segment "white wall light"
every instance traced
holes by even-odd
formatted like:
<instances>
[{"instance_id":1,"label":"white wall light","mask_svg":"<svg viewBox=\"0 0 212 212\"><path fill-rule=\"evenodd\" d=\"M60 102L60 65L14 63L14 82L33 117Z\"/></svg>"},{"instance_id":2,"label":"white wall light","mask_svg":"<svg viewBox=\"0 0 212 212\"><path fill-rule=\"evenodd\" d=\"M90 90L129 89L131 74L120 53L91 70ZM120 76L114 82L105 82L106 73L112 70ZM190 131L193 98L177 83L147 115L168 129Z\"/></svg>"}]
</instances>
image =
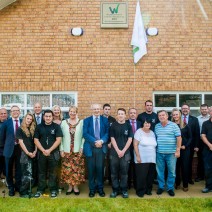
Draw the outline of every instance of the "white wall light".
<instances>
[{"instance_id":1,"label":"white wall light","mask_svg":"<svg viewBox=\"0 0 212 212\"><path fill-rule=\"evenodd\" d=\"M83 34L83 29L79 27L77 28L72 28L71 30L71 34L74 36L82 36Z\"/></svg>"},{"instance_id":2,"label":"white wall light","mask_svg":"<svg viewBox=\"0 0 212 212\"><path fill-rule=\"evenodd\" d=\"M151 27L146 29L146 34L149 36L154 36L158 35L158 29L154 27Z\"/></svg>"}]
</instances>

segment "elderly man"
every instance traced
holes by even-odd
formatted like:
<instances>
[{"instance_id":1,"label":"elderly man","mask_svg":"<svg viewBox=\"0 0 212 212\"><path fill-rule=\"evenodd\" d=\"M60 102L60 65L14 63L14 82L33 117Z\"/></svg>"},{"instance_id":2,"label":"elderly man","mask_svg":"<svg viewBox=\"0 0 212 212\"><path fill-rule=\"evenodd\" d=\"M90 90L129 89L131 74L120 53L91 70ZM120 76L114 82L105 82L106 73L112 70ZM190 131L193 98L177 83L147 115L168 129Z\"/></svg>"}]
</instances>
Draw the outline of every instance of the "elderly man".
<instances>
[{"instance_id":1,"label":"elderly man","mask_svg":"<svg viewBox=\"0 0 212 212\"><path fill-rule=\"evenodd\" d=\"M20 109L17 105L13 105L10 110L11 114L11 118L4 122L1 128L0 141L0 145L1 149L3 147L4 149L3 154L5 158L6 172L6 178L8 185L9 192L9 196L14 196L15 194L15 190L19 192L21 184L21 169L20 162L21 150L17 139L16 141L15 135L17 130L21 123L21 121L19 117L20 115ZM15 164L15 184L13 181L13 168Z\"/></svg>"},{"instance_id":2,"label":"elderly man","mask_svg":"<svg viewBox=\"0 0 212 212\"><path fill-rule=\"evenodd\" d=\"M155 127L155 131L157 142L156 168L158 176L158 188L157 193L158 195L162 194L165 188L165 180L164 173L166 164L167 166L168 176L166 181L167 183L167 191L170 196L174 196L175 195L174 190L174 186L176 174L175 175L176 169L176 162L178 157L180 157L180 149L182 140L181 135L180 128L174 123L168 120L168 113L164 110L162 110L158 112L158 116L160 123L158 123Z\"/></svg>"},{"instance_id":3,"label":"elderly man","mask_svg":"<svg viewBox=\"0 0 212 212\"><path fill-rule=\"evenodd\" d=\"M90 197L94 197L96 191L98 192L100 197L104 197L105 195L103 182L104 174L104 162L105 156L107 152L108 132L109 125L108 123L108 119L100 115L101 109L101 105L99 104L94 104L91 106L92 112L93 110L93 115L85 119L84 118L83 129L83 136L85 140L83 150L83 152L86 157L87 165L88 169L89 191L90 189L89 196Z\"/></svg>"},{"instance_id":4,"label":"elderly man","mask_svg":"<svg viewBox=\"0 0 212 212\"><path fill-rule=\"evenodd\" d=\"M203 157L205 172L205 178L206 182L205 187L202 191L204 193L212 192L212 107L209 108L210 119L204 122L202 126L201 136L202 140L204 143L205 144L203 148Z\"/></svg>"}]
</instances>

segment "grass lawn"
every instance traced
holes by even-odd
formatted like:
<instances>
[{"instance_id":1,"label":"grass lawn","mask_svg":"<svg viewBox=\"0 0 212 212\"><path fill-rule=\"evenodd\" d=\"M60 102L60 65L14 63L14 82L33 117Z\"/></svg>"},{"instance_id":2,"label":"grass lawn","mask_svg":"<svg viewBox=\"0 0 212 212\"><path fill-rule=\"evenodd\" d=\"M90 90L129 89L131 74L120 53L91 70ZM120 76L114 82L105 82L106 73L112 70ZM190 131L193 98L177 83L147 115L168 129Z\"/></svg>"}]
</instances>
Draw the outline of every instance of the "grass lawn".
<instances>
[{"instance_id":1,"label":"grass lawn","mask_svg":"<svg viewBox=\"0 0 212 212\"><path fill-rule=\"evenodd\" d=\"M173 198L141 199L136 198L126 199L118 198L114 199L106 198L92 198L94 199L86 198L63 198L51 199L47 198L33 199L7 198L0 198L0 211L5 211L9 212L14 211L29 212L34 211L38 212L43 211L121 211L170 211L212 211L212 198L191 198L181 199Z\"/></svg>"}]
</instances>

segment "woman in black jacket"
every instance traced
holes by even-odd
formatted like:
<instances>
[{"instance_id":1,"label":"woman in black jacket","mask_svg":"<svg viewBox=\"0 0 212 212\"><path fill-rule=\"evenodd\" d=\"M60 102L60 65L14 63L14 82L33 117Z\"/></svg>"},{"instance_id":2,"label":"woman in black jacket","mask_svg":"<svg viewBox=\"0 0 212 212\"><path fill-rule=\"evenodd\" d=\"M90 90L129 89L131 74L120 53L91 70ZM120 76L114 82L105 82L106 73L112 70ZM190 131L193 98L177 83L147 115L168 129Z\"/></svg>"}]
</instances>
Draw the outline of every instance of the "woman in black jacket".
<instances>
[{"instance_id":1,"label":"woman in black jacket","mask_svg":"<svg viewBox=\"0 0 212 212\"><path fill-rule=\"evenodd\" d=\"M181 130L182 143L181 146L180 156L177 160L176 169L176 174L175 187L176 189L180 189L181 178L182 176L183 186L183 191L187 192L188 191L189 165L190 147L192 136L190 127L185 123L183 121L181 117L181 113L178 109L174 108L172 111L172 121L176 123L179 127Z\"/></svg>"}]
</instances>

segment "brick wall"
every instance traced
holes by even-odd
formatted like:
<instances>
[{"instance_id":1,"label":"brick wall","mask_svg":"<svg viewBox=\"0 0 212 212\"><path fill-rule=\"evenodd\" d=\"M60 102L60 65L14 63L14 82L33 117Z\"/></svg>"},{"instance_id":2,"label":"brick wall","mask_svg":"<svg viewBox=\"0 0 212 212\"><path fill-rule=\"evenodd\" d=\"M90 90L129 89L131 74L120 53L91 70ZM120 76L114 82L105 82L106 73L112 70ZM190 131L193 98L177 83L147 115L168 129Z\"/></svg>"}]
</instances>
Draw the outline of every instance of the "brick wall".
<instances>
[{"instance_id":1,"label":"brick wall","mask_svg":"<svg viewBox=\"0 0 212 212\"><path fill-rule=\"evenodd\" d=\"M121 106L126 108L133 106L134 98L133 92L134 74L134 67L130 43L135 12L136 0L128 0L129 8L129 29L100 29L100 0L19 0L0 11L0 91L78 91L79 114L83 117L90 114L89 108L91 103L97 102L101 103L110 102L114 110ZM196 1L190 0L142 0L140 2L141 8L149 27L157 27L160 35L153 37L149 37L148 54L136 65L135 72L136 79L135 84L136 91L135 106L142 110L145 99L152 99L152 91L211 91L212 87L211 50L212 39L211 28L211 19L212 15L211 4L210 0L200 0L208 16L208 20L205 19ZM81 26L85 31L82 37L72 37L69 32L70 28Z\"/></svg>"}]
</instances>

